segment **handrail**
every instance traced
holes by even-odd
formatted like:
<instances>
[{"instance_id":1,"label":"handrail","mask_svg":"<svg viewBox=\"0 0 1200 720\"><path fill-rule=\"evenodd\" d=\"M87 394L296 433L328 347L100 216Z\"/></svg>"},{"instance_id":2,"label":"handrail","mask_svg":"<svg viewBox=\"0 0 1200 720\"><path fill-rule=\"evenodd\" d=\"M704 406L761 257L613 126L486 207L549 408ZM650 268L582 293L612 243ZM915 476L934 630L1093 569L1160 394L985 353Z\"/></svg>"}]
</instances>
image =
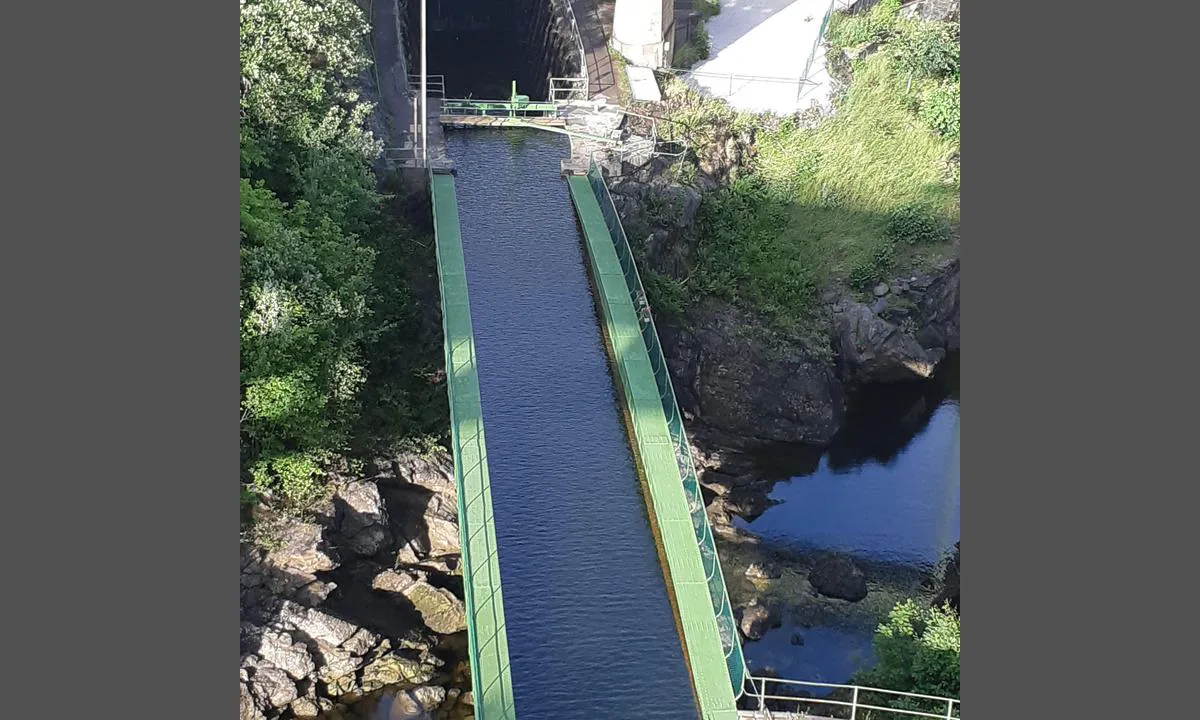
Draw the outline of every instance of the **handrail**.
<instances>
[{"instance_id":1,"label":"handrail","mask_svg":"<svg viewBox=\"0 0 1200 720\"><path fill-rule=\"evenodd\" d=\"M749 75L737 73L719 73L708 71L700 71L685 69L662 67L656 71L670 73L676 75L721 78L731 78L735 80L742 80L787 83L791 84L804 80L803 76L797 77L767 76Z\"/></svg>"},{"instance_id":2,"label":"handrail","mask_svg":"<svg viewBox=\"0 0 1200 720\"><path fill-rule=\"evenodd\" d=\"M583 81L584 99L586 99L589 86L589 78L587 64L587 57L582 39L582 35L573 8L571 0L560 0L566 9L565 13L568 20L574 33L576 48L579 55L580 71Z\"/></svg>"},{"instance_id":3,"label":"handrail","mask_svg":"<svg viewBox=\"0 0 1200 720\"><path fill-rule=\"evenodd\" d=\"M564 102L577 99L586 101L588 85L587 77L570 78L562 77L551 77L549 80L550 102Z\"/></svg>"},{"instance_id":4,"label":"handrail","mask_svg":"<svg viewBox=\"0 0 1200 720\"><path fill-rule=\"evenodd\" d=\"M455 478L469 655L476 717L491 720L514 720L515 712L496 542L486 460L486 446L478 388L477 367L456 203L451 178L447 197L439 198L438 181L444 176L429 172L433 209L435 248L442 313L442 325ZM484 685L485 676L490 673L490 680Z\"/></svg>"},{"instance_id":5,"label":"handrail","mask_svg":"<svg viewBox=\"0 0 1200 720\"><path fill-rule=\"evenodd\" d=\"M646 299L645 290L626 234L599 167L592 158L589 162L588 178L598 199L602 199L601 208L625 276L628 291L643 320L642 338L648 353L675 450L676 460L687 499L697 543L701 546L701 555L712 604L735 698L743 693L746 667L720 562L695 469L695 465L655 324ZM705 548L711 550L711 557L705 557Z\"/></svg>"},{"instance_id":6,"label":"handrail","mask_svg":"<svg viewBox=\"0 0 1200 720\"><path fill-rule=\"evenodd\" d=\"M773 717L772 711L766 704L768 700L778 703L794 703L795 713L807 715L808 711L801 706L812 704L851 708L849 720L857 720L859 709L878 712L946 720L958 720L961 716L961 703L960 699L854 685L760 677L746 674L746 682L751 686L747 696L758 699L758 707L755 712L768 719ZM932 701L946 706L945 712L931 712L901 708L893 708L861 702L860 695L874 693ZM809 687L838 690L851 690L851 701L822 698L772 694L767 692L768 684ZM781 713L792 713L793 711L776 710ZM960 714L953 714L957 705Z\"/></svg>"},{"instance_id":7,"label":"handrail","mask_svg":"<svg viewBox=\"0 0 1200 720\"><path fill-rule=\"evenodd\" d=\"M430 74L426 76L426 83L427 93L433 96L441 97L445 97L445 79L443 74L434 75ZM419 73L415 74L411 73L407 76L410 85L420 83L421 77Z\"/></svg>"}]
</instances>

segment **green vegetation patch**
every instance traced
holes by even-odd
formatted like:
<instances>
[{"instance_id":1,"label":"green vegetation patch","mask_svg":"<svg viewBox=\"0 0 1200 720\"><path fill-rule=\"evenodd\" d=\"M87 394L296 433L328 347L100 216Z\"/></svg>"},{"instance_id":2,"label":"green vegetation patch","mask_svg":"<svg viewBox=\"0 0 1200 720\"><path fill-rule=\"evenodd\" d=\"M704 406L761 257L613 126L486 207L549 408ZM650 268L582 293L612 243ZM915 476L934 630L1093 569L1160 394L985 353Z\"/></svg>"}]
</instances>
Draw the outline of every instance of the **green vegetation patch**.
<instances>
[{"instance_id":1,"label":"green vegetation patch","mask_svg":"<svg viewBox=\"0 0 1200 720\"><path fill-rule=\"evenodd\" d=\"M670 115L687 127L757 126L752 173L705 195L699 215L698 261L688 282L690 292L714 294L759 310L784 327L803 322L825 285L841 281L862 289L898 270L935 259L951 251L951 228L959 219L958 137L958 25L899 19L897 1L885 0L863 15L834 15L829 30L830 53L875 42L879 46L852 62L852 79L834 114L813 126L794 116L771 125L759 117L738 114L716 101L675 102ZM686 133L694 148L710 140L695 128Z\"/></svg>"},{"instance_id":2,"label":"green vegetation patch","mask_svg":"<svg viewBox=\"0 0 1200 720\"><path fill-rule=\"evenodd\" d=\"M242 0L240 27L241 409L242 503L250 506L262 502L284 513L301 513L325 494L329 464L358 447L388 442L427 447L439 414L426 389L432 368L414 348L417 319L412 291L404 281L405 268L423 256L418 233L394 218L371 170L382 144L366 127L373 108L361 95L358 77L372 63L366 43L369 28L362 10L350 0Z\"/></svg>"},{"instance_id":3,"label":"green vegetation patch","mask_svg":"<svg viewBox=\"0 0 1200 720\"><path fill-rule=\"evenodd\" d=\"M940 697L959 698L960 689L960 617L950 606L923 606L912 599L897 604L890 612L887 620L876 629L873 641L877 662L873 667L856 675L852 682L866 686ZM865 703L923 712L946 713L946 704L909 698L899 698L882 694L873 694Z\"/></svg>"}]
</instances>

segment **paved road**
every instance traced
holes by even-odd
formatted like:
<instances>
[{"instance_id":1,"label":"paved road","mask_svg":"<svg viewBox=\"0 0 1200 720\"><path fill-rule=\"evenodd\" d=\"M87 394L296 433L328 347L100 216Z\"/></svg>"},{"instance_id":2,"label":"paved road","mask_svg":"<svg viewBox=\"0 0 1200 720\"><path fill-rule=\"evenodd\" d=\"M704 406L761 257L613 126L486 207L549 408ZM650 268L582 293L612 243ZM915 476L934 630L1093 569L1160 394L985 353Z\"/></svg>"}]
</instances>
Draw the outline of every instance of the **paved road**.
<instances>
[{"instance_id":1,"label":"paved road","mask_svg":"<svg viewBox=\"0 0 1200 720\"><path fill-rule=\"evenodd\" d=\"M753 111L768 110L784 114L807 108L814 101L825 105L828 101L828 77L825 71L823 50L819 48L807 76L811 83L801 84L808 58L817 41L823 16L830 5L830 0L721 0L721 13L707 22L711 43L710 59L694 67L693 81L712 95L727 98L735 108Z\"/></svg>"}]
</instances>

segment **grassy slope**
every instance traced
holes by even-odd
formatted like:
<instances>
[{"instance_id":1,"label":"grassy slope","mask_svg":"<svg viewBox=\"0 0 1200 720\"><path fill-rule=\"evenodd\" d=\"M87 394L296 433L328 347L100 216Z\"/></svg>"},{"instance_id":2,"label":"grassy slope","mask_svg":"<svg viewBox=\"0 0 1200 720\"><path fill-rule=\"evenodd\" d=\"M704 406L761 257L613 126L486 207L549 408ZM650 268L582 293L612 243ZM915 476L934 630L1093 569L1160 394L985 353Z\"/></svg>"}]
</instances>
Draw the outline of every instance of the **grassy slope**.
<instances>
[{"instance_id":1,"label":"grassy slope","mask_svg":"<svg viewBox=\"0 0 1200 720\"><path fill-rule=\"evenodd\" d=\"M821 264L822 276L844 280L851 262L872 250L883 235L888 214L909 202L928 205L950 222L958 222L959 184L945 182L944 160L957 146L956 142L936 137L910 112L904 91L905 81L894 72L886 55L878 54L868 58L855 69L854 81L836 116L810 131L786 125L759 138L758 171L771 188L789 200L788 222L779 238L780 250L797 250ZM926 246L924 254L941 254L950 248Z\"/></svg>"},{"instance_id":2,"label":"grassy slope","mask_svg":"<svg viewBox=\"0 0 1200 720\"><path fill-rule=\"evenodd\" d=\"M928 264L957 251L949 240L913 245L893 242L886 233L891 215L907 205L921 205L941 223L957 225L959 214L959 180L948 171L947 158L958 151L958 139L938 137L919 117L916 110L925 81L910 84L909 73L897 62L890 42L854 65L851 83L834 116L809 129L792 119L758 133L754 172L706 198L700 217L699 261L688 284L692 295L714 294L756 309L784 327L804 322L822 289L833 283L849 283L861 288L892 273Z\"/></svg>"}]
</instances>

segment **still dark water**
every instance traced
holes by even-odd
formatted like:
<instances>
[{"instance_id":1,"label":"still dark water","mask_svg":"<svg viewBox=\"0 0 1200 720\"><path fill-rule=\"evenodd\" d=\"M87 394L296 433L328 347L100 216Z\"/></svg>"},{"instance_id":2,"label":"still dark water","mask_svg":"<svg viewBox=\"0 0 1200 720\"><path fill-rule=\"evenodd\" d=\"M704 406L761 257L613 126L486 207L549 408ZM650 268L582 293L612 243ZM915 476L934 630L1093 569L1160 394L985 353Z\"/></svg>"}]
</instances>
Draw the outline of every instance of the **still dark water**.
<instances>
[{"instance_id":1,"label":"still dark water","mask_svg":"<svg viewBox=\"0 0 1200 720\"><path fill-rule=\"evenodd\" d=\"M737 521L740 526L763 536L766 541L802 551L832 550L852 554L872 566L919 572L932 570L960 538L959 415L958 354L950 356L930 383L870 388L854 400L844 429L812 468L776 485L770 497L780 502L751 522ZM870 626L802 628L786 623L757 642L745 643L745 653L751 665L775 667L784 677L836 683L845 682L858 668L873 663ZM804 638L802 647L790 644L793 632Z\"/></svg>"},{"instance_id":2,"label":"still dark water","mask_svg":"<svg viewBox=\"0 0 1200 720\"><path fill-rule=\"evenodd\" d=\"M570 153L567 138L535 130L448 131L446 148L457 169L457 192L475 337L516 710L522 720L574 718L697 718L697 713L641 490L635 472L588 282L581 241L566 183L559 176L559 161Z\"/></svg>"}]
</instances>

